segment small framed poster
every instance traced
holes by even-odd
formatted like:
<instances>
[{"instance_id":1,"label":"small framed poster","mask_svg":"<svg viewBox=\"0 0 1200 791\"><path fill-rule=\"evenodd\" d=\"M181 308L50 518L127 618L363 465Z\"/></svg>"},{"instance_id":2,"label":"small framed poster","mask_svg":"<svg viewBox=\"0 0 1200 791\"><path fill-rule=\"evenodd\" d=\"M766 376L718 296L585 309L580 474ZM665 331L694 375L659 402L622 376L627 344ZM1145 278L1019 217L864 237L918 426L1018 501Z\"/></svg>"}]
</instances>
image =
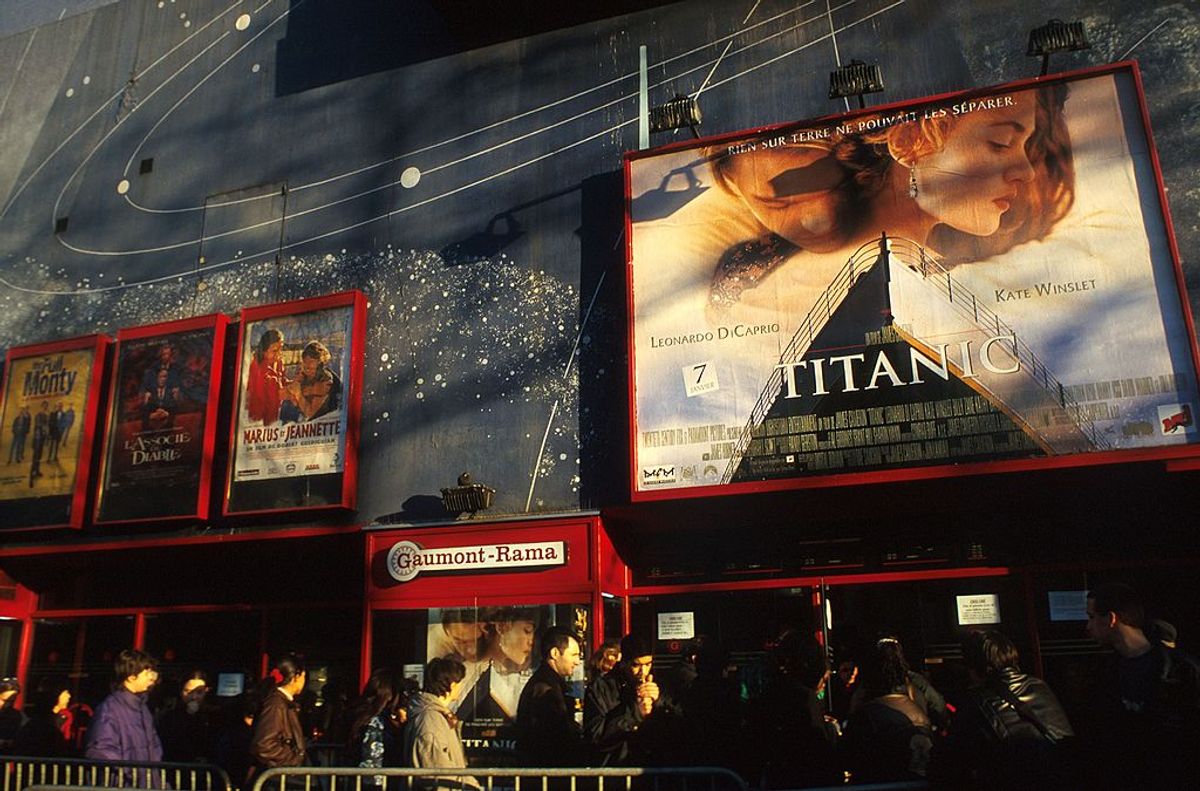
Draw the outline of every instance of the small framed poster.
<instances>
[{"instance_id":1,"label":"small framed poster","mask_svg":"<svg viewBox=\"0 0 1200 791\"><path fill-rule=\"evenodd\" d=\"M3 405L0 409L0 509L5 514L0 529L82 528L89 485L93 447L106 354L111 339L101 334L8 349L3 380Z\"/></svg>"},{"instance_id":2,"label":"small framed poster","mask_svg":"<svg viewBox=\"0 0 1200 791\"><path fill-rule=\"evenodd\" d=\"M334 508L353 509L356 503L357 455L362 382L366 300L360 291L349 292L242 310L237 359L237 382L231 428L224 514L229 515Z\"/></svg>"},{"instance_id":3,"label":"small framed poster","mask_svg":"<svg viewBox=\"0 0 1200 791\"><path fill-rule=\"evenodd\" d=\"M227 316L216 314L118 331L109 396L103 455L93 519L95 524L181 519L206 519L209 514L212 468Z\"/></svg>"}]
</instances>

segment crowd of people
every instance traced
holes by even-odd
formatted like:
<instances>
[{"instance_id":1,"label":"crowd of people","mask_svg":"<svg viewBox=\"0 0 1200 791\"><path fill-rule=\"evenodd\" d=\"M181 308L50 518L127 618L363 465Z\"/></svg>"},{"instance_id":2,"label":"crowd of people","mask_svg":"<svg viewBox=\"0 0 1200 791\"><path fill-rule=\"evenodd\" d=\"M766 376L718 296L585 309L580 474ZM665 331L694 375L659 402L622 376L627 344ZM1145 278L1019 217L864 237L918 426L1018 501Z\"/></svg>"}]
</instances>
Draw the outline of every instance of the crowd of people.
<instances>
[{"instance_id":1,"label":"crowd of people","mask_svg":"<svg viewBox=\"0 0 1200 791\"><path fill-rule=\"evenodd\" d=\"M1006 635L996 630L971 631L962 639L963 661L971 684L950 702L909 664L898 636L883 633L832 670L827 651L812 636L791 630L772 643L756 692L747 696L745 678L717 643L699 638L684 653L682 662L657 676L653 643L636 633L600 646L586 663L588 680L582 703L573 699L571 681L585 662L583 638L566 626L552 626L539 635L540 660L521 692L515 723L516 761L525 767L718 766L730 768L761 789L925 779L934 788L1070 788L1185 787L1199 767L1193 739L1200 734L1200 662L1177 648L1171 625L1148 621L1138 595L1126 585L1109 584L1089 592L1087 634L1115 651L1110 676L1097 679L1087 728L1076 729L1050 686L1022 669L1018 649ZM157 662L143 651L125 650L116 658L114 691L97 706L86 731L81 755L98 760L199 762L219 764L243 787L264 769L310 765L308 730L301 722L299 699L308 681L303 659L291 654L279 657L259 689L223 728L206 718L207 679L199 671L184 679L172 704L152 715L146 695L158 682ZM360 698L344 710L343 744L336 763L369 770L397 767L450 771L440 785L483 787L469 770L456 711L467 670L459 658L447 655L428 662L421 683L386 668L373 672ZM20 685L7 678L0 682L0 741L11 754L60 756L73 754L71 692L64 683L44 683L22 713L12 704ZM367 787L386 786L383 774L364 777Z\"/></svg>"}]
</instances>

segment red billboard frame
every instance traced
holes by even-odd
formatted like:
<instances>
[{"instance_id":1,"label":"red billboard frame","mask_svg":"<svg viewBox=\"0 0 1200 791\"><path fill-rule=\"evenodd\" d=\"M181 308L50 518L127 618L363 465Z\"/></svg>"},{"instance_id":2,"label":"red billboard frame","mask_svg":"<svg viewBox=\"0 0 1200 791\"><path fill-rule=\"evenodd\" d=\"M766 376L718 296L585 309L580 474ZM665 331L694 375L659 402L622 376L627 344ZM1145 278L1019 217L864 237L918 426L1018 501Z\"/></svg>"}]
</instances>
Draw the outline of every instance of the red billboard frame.
<instances>
[{"instance_id":1,"label":"red billboard frame","mask_svg":"<svg viewBox=\"0 0 1200 791\"><path fill-rule=\"evenodd\" d=\"M2 532L11 532L63 528L80 529L84 526L86 501L90 490L95 434L104 378L106 374L106 355L112 339L107 335L95 334L37 344L10 348L6 354L4 376L0 383L0 415L3 415L14 361L53 353L86 350L92 350L92 374L85 396L85 407L77 425L80 439L79 452L73 489L70 493L62 496L69 497L69 518L63 522L3 528Z\"/></svg>"},{"instance_id":2,"label":"red billboard frame","mask_svg":"<svg viewBox=\"0 0 1200 791\"><path fill-rule=\"evenodd\" d=\"M359 440L365 348L367 299L359 289L332 294L242 309L240 316L239 339L236 351L232 408L229 431L229 451L223 499L222 514L227 517L289 513L306 511L355 510L357 503L358 444ZM230 500L235 467L238 418L244 384L240 372L247 341L246 330L250 322L273 318L304 314L337 307L350 307L352 312L347 377L343 383L344 407L346 412L345 456L339 502L318 505L238 510L230 510Z\"/></svg>"},{"instance_id":3,"label":"red billboard frame","mask_svg":"<svg viewBox=\"0 0 1200 791\"><path fill-rule=\"evenodd\" d=\"M220 399L228 316L221 313L120 329L117 334L102 436L102 448L92 512L92 523L96 525L129 524L208 519L210 511L214 455L217 432L217 421ZM128 519L100 519L100 513L106 469L108 464L107 449L110 438L110 432L114 431L113 416L119 383L117 379L122 344L127 341L170 335L208 328L213 329L213 348L210 360L210 378L205 413L201 452L200 479L197 500L193 512L188 514Z\"/></svg>"},{"instance_id":4,"label":"red billboard frame","mask_svg":"<svg viewBox=\"0 0 1200 791\"><path fill-rule=\"evenodd\" d=\"M840 473L816 473L787 478L679 488L639 490L635 310L633 281L632 198L631 163L647 157L765 135L786 128L848 121L859 117L951 100L967 100L1004 91L1025 89L1049 82L1063 82L1110 74L1126 74L1132 79L1153 175L1184 325L1187 333L1193 372L1200 385L1200 352L1158 155L1153 136L1140 70L1135 60L1020 80L998 85L899 101L850 112L830 114L806 120L767 125L699 139L682 141L652 149L626 152L623 157L624 196L625 284L627 314L628 404L630 453L628 475L631 502L642 502L868 484L1023 471L1153 461L1179 464L1200 458L1200 444L1135 449L1111 450L1024 459L931 464L927 466Z\"/></svg>"}]
</instances>

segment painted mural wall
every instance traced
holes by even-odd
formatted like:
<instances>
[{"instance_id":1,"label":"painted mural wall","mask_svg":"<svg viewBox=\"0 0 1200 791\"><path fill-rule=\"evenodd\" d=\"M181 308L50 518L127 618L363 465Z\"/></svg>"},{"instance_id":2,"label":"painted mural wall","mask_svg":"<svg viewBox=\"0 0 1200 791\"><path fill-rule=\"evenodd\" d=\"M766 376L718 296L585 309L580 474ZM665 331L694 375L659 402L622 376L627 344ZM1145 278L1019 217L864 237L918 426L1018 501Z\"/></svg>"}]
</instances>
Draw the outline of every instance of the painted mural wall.
<instances>
[{"instance_id":1,"label":"painted mural wall","mask_svg":"<svg viewBox=\"0 0 1200 791\"><path fill-rule=\"evenodd\" d=\"M1053 18L1084 21L1093 49L1055 57L1052 72L1127 59L1139 60L1193 306L1200 291L1200 186L1195 165L1200 155L1200 10L1193 3L885 0L762 0L600 4L600 11L539 19L535 4L516 3L507 29L437 2L345 4L330 0L122 0L0 38L0 344L6 347L282 301L357 288L369 297L359 507L362 520L437 518L439 490L465 470L498 490L492 513L567 512L620 500L626 493L627 469L622 152L637 147L638 46L647 46L651 104L698 92L706 135L841 112L848 105L827 99L829 70L853 58L881 64L887 91L868 100L881 104L1036 75L1041 62L1024 54L1029 29ZM656 136L653 145L683 140L684 132Z\"/></svg>"}]
</instances>

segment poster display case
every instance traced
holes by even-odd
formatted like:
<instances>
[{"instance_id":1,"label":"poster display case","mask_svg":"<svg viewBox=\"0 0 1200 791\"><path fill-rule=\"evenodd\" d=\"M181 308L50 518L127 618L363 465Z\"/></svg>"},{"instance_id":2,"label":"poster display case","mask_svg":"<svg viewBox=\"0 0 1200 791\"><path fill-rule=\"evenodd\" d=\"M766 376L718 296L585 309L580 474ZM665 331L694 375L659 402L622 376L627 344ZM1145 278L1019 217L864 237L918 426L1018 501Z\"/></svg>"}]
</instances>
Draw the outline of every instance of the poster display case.
<instances>
[{"instance_id":1,"label":"poster display case","mask_svg":"<svg viewBox=\"0 0 1200 791\"><path fill-rule=\"evenodd\" d=\"M356 503L357 450L361 404L366 302L361 291L348 292L243 310L236 363L237 382L231 428L224 514L231 515L313 509L353 509Z\"/></svg>"},{"instance_id":2,"label":"poster display case","mask_svg":"<svg viewBox=\"0 0 1200 791\"><path fill-rule=\"evenodd\" d=\"M91 335L8 349L3 378L3 403L0 407L0 463L0 531L83 527L90 480L93 445L101 396L109 338L103 335Z\"/></svg>"},{"instance_id":3,"label":"poster display case","mask_svg":"<svg viewBox=\"0 0 1200 791\"><path fill-rule=\"evenodd\" d=\"M205 519L209 516L211 480L225 338L228 320L224 315L216 314L118 331L108 405L103 454L93 518L95 524L154 520Z\"/></svg>"}]
</instances>

